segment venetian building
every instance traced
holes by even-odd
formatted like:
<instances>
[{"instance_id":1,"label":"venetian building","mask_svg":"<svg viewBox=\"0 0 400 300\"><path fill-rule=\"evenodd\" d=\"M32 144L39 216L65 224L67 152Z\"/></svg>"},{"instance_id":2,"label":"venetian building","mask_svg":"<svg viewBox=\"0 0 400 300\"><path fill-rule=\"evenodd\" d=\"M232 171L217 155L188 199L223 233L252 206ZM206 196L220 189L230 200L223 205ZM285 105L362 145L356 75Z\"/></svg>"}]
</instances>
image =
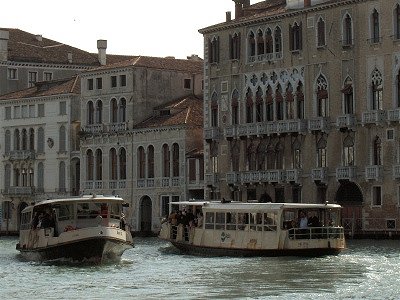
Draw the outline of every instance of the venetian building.
<instances>
[{"instance_id":1,"label":"venetian building","mask_svg":"<svg viewBox=\"0 0 400 300\"><path fill-rule=\"evenodd\" d=\"M204 81L204 109L206 198L228 198L245 201L298 202L323 203L327 201L343 205L343 220L347 233L365 235L379 234L386 235L398 234L400 226L399 209L400 187L400 139L399 134L400 108L400 51L400 1L394 0L296 1L274 0L260 1L252 5L246 0L234 0L235 18L226 12L226 21L200 30L204 37L205 74Z\"/></svg>"},{"instance_id":2,"label":"venetian building","mask_svg":"<svg viewBox=\"0 0 400 300\"><path fill-rule=\"evenodd\" d=\"M203 182L199 170L203 170L202 150L203 146L202 109L199 112L199 103L202 108L202 101L197 98L202 96L203 61L194 55L186 59L162 58L138 56L130 60L115 64L109 64L82 74L81 102L82 120L81 143L81 193L114 194L122 197L131 205L127 212L127 219L132 231L147 233L159 231L161 219L167 213L169 201L197 197L199 190L203 193ZM189 165L196 168L189 172ZM194 178L187 175L194 172ZM187 185L189 178L191 185Z\"/></svg>"}]
</instances>

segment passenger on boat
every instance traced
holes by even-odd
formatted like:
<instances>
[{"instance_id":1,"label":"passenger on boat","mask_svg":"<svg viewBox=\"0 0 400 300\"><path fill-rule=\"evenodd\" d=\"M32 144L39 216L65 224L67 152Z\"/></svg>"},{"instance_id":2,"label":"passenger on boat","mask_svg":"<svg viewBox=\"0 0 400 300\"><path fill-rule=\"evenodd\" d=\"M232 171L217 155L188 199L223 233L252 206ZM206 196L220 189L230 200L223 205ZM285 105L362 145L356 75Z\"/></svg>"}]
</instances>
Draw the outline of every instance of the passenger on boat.
<instances>
[{"instance_id":1,"label":"passenger on boat","mask_svg":"<svg viewBox=\"0 0 400 300\"><path fill-rule=\"evenodd\" d=\"M303 211L301 211L300 214L299 228L302 229L307 229L308 227L308 219L305 212Z\"/></svg>"},{"instance_id":2,"label":"passenger on boat","mask_svg":"<svg viewBox=\"0 0 400 300\"><path fill-rule=\"evenodd\" d=\"M197 217L197 227L202 227L203 225L203 214L202 212L198 212Z\"/></svg>"}]
</instances>

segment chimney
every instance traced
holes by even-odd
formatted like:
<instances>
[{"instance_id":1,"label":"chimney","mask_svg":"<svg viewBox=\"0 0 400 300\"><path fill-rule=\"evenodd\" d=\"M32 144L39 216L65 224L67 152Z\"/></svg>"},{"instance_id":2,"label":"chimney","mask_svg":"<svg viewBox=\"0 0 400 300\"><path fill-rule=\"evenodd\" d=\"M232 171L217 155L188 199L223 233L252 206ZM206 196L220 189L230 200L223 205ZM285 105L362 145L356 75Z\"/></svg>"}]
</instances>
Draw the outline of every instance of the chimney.
<instances>
[{"instance_id":1,"label":"chimney","mask_svg":"<svg viewBox=\"0 0 400 300\"><path fill-rule=\"evenodd\" d=\"M42 42L42 35L38 34L36 36L35 34L35 39L40 42Z\"/></svg>"},{"instance_id":2,"label":"chimney","mask_svg":"<svg viewBox=\"0 0 400 300\"><path fill-rule=\"evenodd\" d=\"M191 54L193 55L187 56L187 58L188 60L199 61L203 60L196 54Z\"/></svg>"},{"instance_id":3,"label":"chimney","mask_svg":"<svg viewBox=\"0 0 400 300\"><path fill-rule=\"evenodd\" d=\"M227 11L226 14L226 22L230 22L231 20L231 11Z\"/></svg>"},{"instance_id":4,"label":"chimney","mask_svg":"<svg viewBox=\"0 0 400 300\"><path fill-rule=\"evenodd\" d=\"M72 63L73 59L73 55L72 52L68 52L67 55L68 59L68 63Z\"/></svg>"},{"instance_id":5,"label":"chimney","mask_svg":"<svg viewBox=\"0 0 400 300\"><path fill-rule=\"evenodd\" d=\"M7 61L8 59L8 48L9 32L7 31L0 30L0 61Z\"/></svg>"},{"instance_id":6,"label":"chimney","mask_svg":"<svg viewBox=\"0 0 400 300\"><path fill-rule=\"evenodd\" d=\"M311 0L304 0L304 8L310 7L311 5Z\"/></svg>"},{"instance_id":7,"label":"chimney","mask_svg":"<svg viewBox=\"0 0 400 300\"><path fill-rule=\"evenodd\" d=\"M243 3L243 8L249 7L250 5L250 0L244 0Z\"/></svg>"},{"instance_id":8,"label":"chimney","mask_svg":"<svg viewBox=\"0 0 400 300\"><path fill-rule=\"evenodd\" d=\"M97 40L98 56L99 63L102 65L106 65L106 54L107 44L107 40Z\"/></svg>"},{"instance_id":9,"label":"chimney","mask_svg":"<svg viewBox=\"0 0 400 300\"><path fill-rule=\"evenodd\" d=\"M243 16L243 9L242 0L233 0L235 3L235 19L239 18Z\"/></svg>"}]
</instances>

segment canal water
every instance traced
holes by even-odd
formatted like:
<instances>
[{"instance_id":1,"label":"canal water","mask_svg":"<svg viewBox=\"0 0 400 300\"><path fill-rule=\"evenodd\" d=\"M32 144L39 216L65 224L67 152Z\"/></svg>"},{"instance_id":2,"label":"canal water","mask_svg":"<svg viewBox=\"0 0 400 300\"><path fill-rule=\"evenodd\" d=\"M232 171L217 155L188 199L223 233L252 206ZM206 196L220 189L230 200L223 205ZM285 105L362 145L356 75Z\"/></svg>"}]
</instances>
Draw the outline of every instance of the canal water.
<instances>
[{"instance_id":1,"label":"canal water","mask_svg":"<svg viewBox=\"0 0 400 300\"><path fill-rule=\"evenodd\" d=\"M16 238L0 237L0 299L123 299L400 299L400 240L351 240L347 242L349 249L339 255L315 258L275 257L244 258L214 257L195 257L181 254L167 243L156 238L135 238L136 247L125 252L120 263L105 265L77 265L65 263L37 263L22 261L15 249Z\"/></svg>"}]
</instances>

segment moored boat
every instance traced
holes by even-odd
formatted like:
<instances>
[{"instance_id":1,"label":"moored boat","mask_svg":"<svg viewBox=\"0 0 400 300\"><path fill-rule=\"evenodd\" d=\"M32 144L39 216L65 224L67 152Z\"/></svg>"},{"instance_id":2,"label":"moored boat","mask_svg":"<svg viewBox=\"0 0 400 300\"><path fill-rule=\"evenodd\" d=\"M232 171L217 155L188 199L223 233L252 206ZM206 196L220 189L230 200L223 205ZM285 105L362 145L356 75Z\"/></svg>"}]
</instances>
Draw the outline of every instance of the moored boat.
<instances>
[{"instance_id":1,"label":"moored boat","mask_svg":"<svg viewBox=\"0 0 400 300\"><path fill-rule=\"evenodd\" d=\"M170 242L184 253L205 255L228 256L311 256L334 255L338 254L345 249L344 229L341 225L341 206L336 204L275 203L215 202L204 201L196 202L170 202L170 216L162 225L159 237Z\"/></svg>"},{"instance_id":2,"label":"moored boat","mask_svg":"<svg viewBox=\"0 0 400 300\"><path fill-rule=\"evenodd\" d=\"M133 241L130 231L126 227L123 211L123 207L127 205L122 198L113 196L93 195L62 199L45 200L27 207L22 211L19 238L16 248L25 259L39 261L62 259L77 261L97 262L116 261L120 259L125 250L133 247Z\"/></svg>"}]
</instances>

